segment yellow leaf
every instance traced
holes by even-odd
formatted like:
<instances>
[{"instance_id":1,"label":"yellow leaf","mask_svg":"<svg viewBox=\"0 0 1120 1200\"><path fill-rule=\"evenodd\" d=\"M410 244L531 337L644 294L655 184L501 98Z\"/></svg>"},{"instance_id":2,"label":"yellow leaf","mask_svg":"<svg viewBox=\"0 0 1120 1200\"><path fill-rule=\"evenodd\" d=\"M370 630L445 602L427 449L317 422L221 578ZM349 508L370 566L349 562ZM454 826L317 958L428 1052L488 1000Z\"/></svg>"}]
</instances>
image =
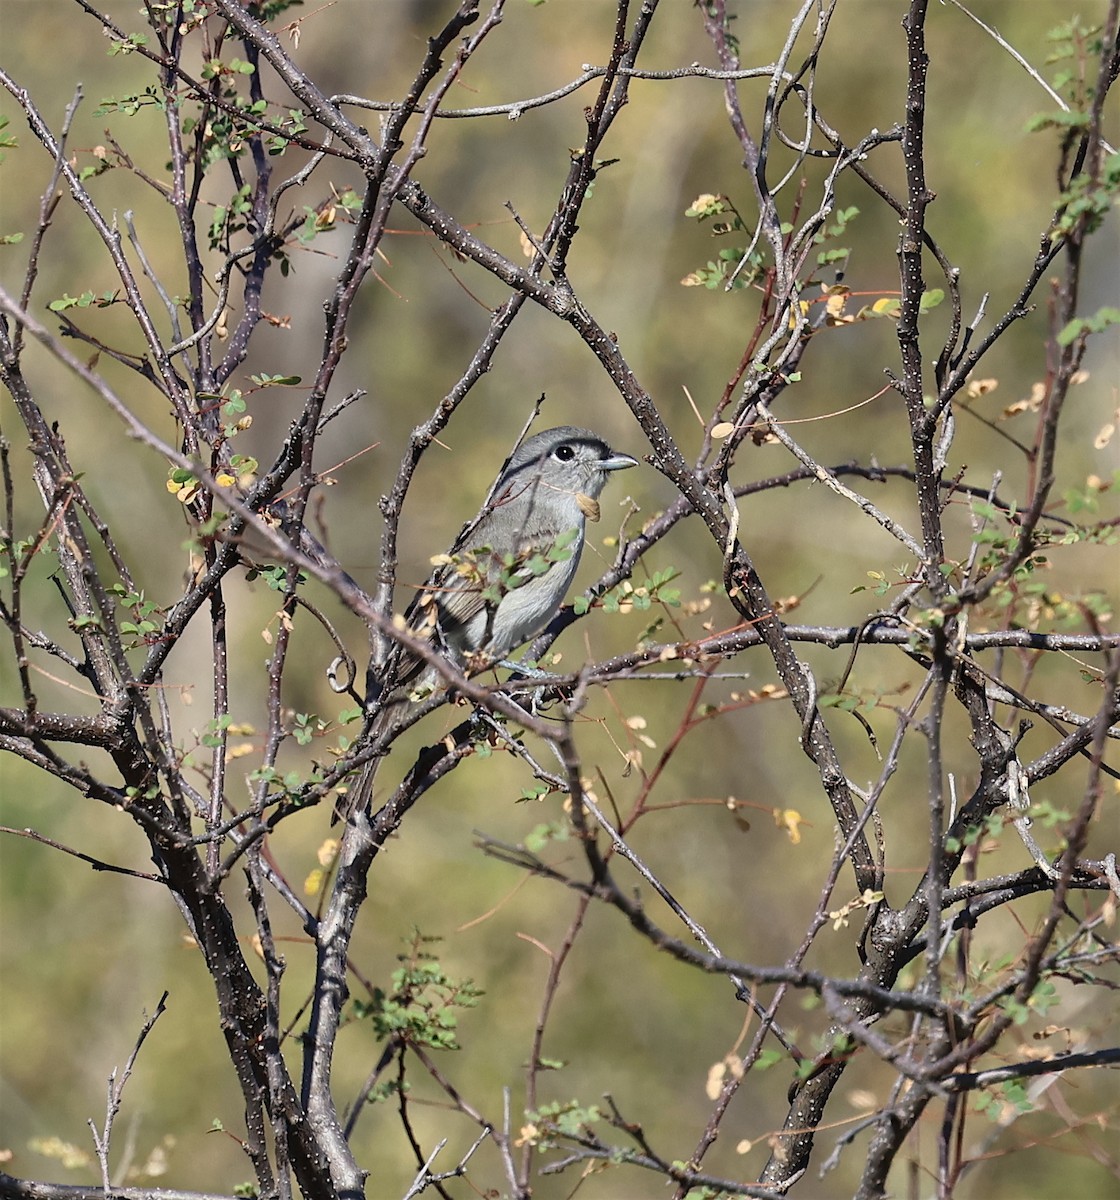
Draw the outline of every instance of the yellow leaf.
<instances>
[{"instance_id":1,"label":"yellow leaf","mask_svg":"<svg viewBox=\"0 0 1120 1200\"><path fill-rule=\"evenodd\" d=\"M800 824L805 820L797 810L789 809L773 809L775 823L779 828L785 830L790 841L795 845L799 844L801 839Z\"/></svg>"}]
</instances>

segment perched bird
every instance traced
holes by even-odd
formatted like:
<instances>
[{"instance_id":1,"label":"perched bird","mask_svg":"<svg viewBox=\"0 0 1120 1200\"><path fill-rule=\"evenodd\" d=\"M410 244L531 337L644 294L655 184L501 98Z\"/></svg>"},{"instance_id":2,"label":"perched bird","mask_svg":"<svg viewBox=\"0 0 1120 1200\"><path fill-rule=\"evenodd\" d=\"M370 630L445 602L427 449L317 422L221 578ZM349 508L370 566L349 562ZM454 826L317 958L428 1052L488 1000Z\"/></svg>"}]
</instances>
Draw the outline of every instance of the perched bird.
<instances>
[{"instance_id":1,"label":"perched bird","mask_svg":"<svg viewBox=\"0 0 1120 1200\"><path fill-rule=\"evenodd\" d=\"M634 457L613 451L605 441L586 429L564 426L540 432L524 441L510 457L479 514L464 528L448 553L433 560L435 570L406 609L404 623L413 636L424 638L468 673L497 663L545 628L561 606L578 565L588 519L598 519L598 498L612 472L637 465ZM375 737L401 716L402 709L444 684L438 671L397 644L381 670L367 680L366 707L372 715L371 735ZM335 819L346 818L368 805L379 759L373 758L336 808Z\"/></svg>"}]
</instances>

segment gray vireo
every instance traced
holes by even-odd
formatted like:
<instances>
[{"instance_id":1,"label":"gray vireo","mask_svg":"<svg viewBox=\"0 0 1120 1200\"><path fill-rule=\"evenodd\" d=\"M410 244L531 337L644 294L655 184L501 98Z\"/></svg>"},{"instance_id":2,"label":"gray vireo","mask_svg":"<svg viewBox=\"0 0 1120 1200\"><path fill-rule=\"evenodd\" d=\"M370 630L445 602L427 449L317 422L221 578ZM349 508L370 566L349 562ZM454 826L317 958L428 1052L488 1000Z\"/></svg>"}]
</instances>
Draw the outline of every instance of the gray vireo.
<instances>
[{"instance_id":1,"label":"gray vireo","mask_svg":"<svg viewBox=\"0 0 1120 1200\"><path fill-rule=\"evenodd\" d=\"M598 498L612 472L637 465L635 458L612 450L601 438L586 429L564 426L540 432L524 441L511 456L476 518L462 531L450 551L434 560L435 570L406 609L404 619L410 633L429 642L469 673L498 662L544 629L561 606L581 557L587 519L598 519ZM367 679L366 709L372 714L371 735L383 733L414 696L442 687L442 675L398 644L379 673ZM347 817L368 804L379 759L373 758L336 808L336 817Z\"/></svg>"}]
</instances>

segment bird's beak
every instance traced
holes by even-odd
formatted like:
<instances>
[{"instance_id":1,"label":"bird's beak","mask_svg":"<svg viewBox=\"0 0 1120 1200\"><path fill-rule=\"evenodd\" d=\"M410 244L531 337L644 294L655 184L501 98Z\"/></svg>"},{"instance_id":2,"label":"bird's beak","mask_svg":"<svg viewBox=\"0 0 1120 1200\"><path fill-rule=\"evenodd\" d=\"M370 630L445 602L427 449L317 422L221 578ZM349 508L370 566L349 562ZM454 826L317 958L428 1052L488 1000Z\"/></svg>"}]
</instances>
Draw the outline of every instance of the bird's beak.
<instances>
[{"instance_id":1,"label":"bird's beak","mask_svg":"<svg viewBox=\"0 0 1120 1200\"><path fill-rule=\"evenodd\" d=\"M614 453L609 457L602 460L598 463L599 469L603 471L613 471L633 467L638 465L638 460L631 456L621 453Z\"/></svg>"}]
</instances>

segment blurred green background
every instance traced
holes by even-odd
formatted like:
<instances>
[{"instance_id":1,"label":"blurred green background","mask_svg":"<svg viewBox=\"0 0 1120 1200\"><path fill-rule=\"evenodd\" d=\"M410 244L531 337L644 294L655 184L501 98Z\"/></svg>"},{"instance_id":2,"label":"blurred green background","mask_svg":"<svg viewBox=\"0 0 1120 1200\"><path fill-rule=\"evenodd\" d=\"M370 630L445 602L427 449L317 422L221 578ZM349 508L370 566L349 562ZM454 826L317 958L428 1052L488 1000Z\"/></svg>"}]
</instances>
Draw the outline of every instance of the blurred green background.
<instances>
[{"instance_id":1,"label":"blurred green background","mask_svg":"<svg viewBox=\"0 0 1120 1200\"><path fill-rule=\"evenodd\" d=\"M163 1153L168 1171L152 1183L224 1191L250 1175L237 1142L241 1105L216 1022L212 986L172 904L155 885L91 869L43 846L8 834L0 839L0 1142L16 1175L93 1180L89 1166L66 1170L32 1141L52 1137L91 1150L87 1120L102 1121L106 1075L126 1059L143 1018L166 988L171 997L128 1086L114 1146L138 1166ZM700 192L726 193L750 219L754 201L715 81L636 82L603 153L621 161L600 172L568 266L578 295L617 340L688 456L701 436L685 391L708 413L738 361L757 314L754 295L680 286L720 245L683 212ZM440 1065L491 1121L500 1122L505 1087L519 1127L523 1071L549 961L573 915L575 898L483 857L473 845L475 829L512 843L559 815L560 798L517 804L528 773L499 754L469 763L423 800L376 866L351 957L366 978L383 984L414 927L445 939L438 951L450 975L471 977L488 995L461 1022L462 1049ZM631 843L726 952L759 964L785 961L814 911L834 829L788 705L761 700L692 732L669 759ZM612 1097L667 1158L688 1157L710 1113L707 1069L735 1046L745 1015L728 982L687 971L632 937L618 915L594 908L566 967L543 1052L571 1065L544 1080L541 1101ZM320 441L319 469L372 449L336 472L322 512L332 551L363 584L373 586L380 525L375 499L389 487L409 430L428 415L468 364L504 289L446 252L399 209L375 279L366 285L331 401L358 387L368 392ZM967 320L988 291L990 319L1016 296L1054 205L1055 138L1024 132L1027 118L1051 105L1034 81L954 6L930 5L929 228L961 272ZM630 414L570 329L527 306L481 381L421 466L402 528L401 584L418 582L479 501L539 393L547 393L543 422L590 425L628 453L645 452ZM547 225L594 92L591 87L519 118L436 122L415 175L432 196L501 250L520 255L508 201L534 231ZM2 0L0 58L55 131L79 81L85 94L68 145L83 167L111 134L146 172L162 178L167 155L161 113L95 116L101 98L142 92L153 80L140 57L110 57L96 22L65 0ZM187 568L183 514L165 488L166 464L137 448L95 398L33 346L26 360L42 406L61 425L77 470L152 599L172 603ZM744 503L742 535L773 597L807 594L793 621L834 624L860 620L876 603L855 589L903 564L896 546L837 498L805 489L769 493ZM510 1L502 24L450 94L453 108L499 103L548 92L608 57L615 5L597 0ZM290 12L302 21L296 59L326 91L400 97L449 3L339 0ZM827 120L852 141L903 117L902 3L849 0L838 9L817 76L817 98ZM1064 1101L1000 1130L980 1116L968 1124L968 1143L990 1157L960 1187L959 1200L1107 1196L1115 1181L1062 1119ZM579 735L584 760L625 813L681 722L682 688L635 682L591 699ZM0 820L140 871L149 868L145 844L127 815L106 811L6 755L0 759ZM270 278L263 304L278 324L259 329L244 371L312 376L321 351L322 311L350 234L346 226L293 255L293 279ZM893 323L871 321L819 334L780 415L804 419L844 409L878 392L898 362ZM1115 443L1093 446L1117 406L1117 341L1096 340L1065 418L1056 494L1116 469ZM0 106L19 142L0 167L0 233L26 232L22 245L0 247L0 275L18 293L49 162L6 93ZM888 394L849 418L796 426L797 437L825 462L907 463L908 439L900 402ZM64 196L44 245L36 312L54 297L115 288L111 263L74 204ZM235 720L263 730L265 640L277 598L260 582L229 589ZM745 1179L765 1162L767 1134L782 1118L789 1071L782 1065L747 1086L705 1167ZM103 214L132 217L145 251L171 292L184 286L173 218L158 194L118 167L89 184ZM924 763L916 740L884 801L891 900L907 897L925 861ZM859 207L846 283L872 298L897 290L897 218L852 178L844 179L837 202ZM210 719L209 635L200 623L168 660L168 703L184 748L195 745ZM1003 338L980 372L1000 381L985 416L1027 395L1044 374L1045 288L1036 311ZM1047 31L1071 14L1063 0L979 2L975 10L1049 77ZM377 1180L370 1196L402 1195L416 1169L388 1105L362 1115L355 1145ZM1024 461L996 431L962 416L951 464L983 487L1001 470L1005 496L1023 495ZM323 677L333 649L319 630L303 622L284 700L294 711L334 717L342 707ZM693 6L663 3L641 61L648 69L714 61ZM611 483L596 538L634 530L673 499L658 472L644 467ZM688 600L720 571L719 550L686 523L650 556L647 569L677 568ZM557 644L566 665L631 647L648 616L594 614ZM735 27L748 65L774 61L797 5L775 0L741 5ZM257 392L241 450L269 462L304 399L300 388ZM426 1148L450 1138L437 1166L448 1169L476 1133L415 1075L414 1125ZM288 821L269 846L277 867L300 889L329 830L321 809ZM1053 554L1056 587L1115 592L1115 552L1082 546ZM271 909L288 963L286 1018L294 1020L314 963L298 927L278 900ZM1040 899L986 921L975 938L977 960L1012 952L1046 903ZM853 684L898 698L919 679L895 651L865 649ZM1116 1016L1070 987L1057 1018L1071 1044L1101 1043ZM23 536L41 520L15 410L5 394L2 419L17 471L16 526ZM161 437L176 437L163 399L103 355L97 367ZM881 1099L884 1075L864 1059L854 1064L829 1116L839 1124ZM1115 225L1088 258L1082 312L1116 301ZM1098 697L1069 664L1041 664L1034 681L1050 700L1092 713ZM354 1095L379 1049L357 1024L339 1038L337 1094ZM879 762L854 721L830 720L851 779L874 780ZM77 319L108 344L140 351L129 312L84 309ZM579 1187L582 1198L664 1195L660 1180L610 1172ZM853 929L822 934L808 965L853 974ZM778 475L795 465L780 446L746 446L735 481ZM847 1195L863 1161L858 1140L831 1175L796 1192L808 1198ZM332 161L292 203L297 208L361 183L348 165ZM60 631L64 616L45 569L29 586L29 620ZM1099 1074L1077 1078L1074 1125L1116 1107ZM712 703L775 681L761 651L736 663L751 679L710 685ZM967 786L976 760L957 721L946 732L946 766ZM808 1047L826 1019L793 996L780 1019ZM911 493L901 482L875 486L872 499L914 528ZM92 711L65 683L37 676L44 709ZM718 593L709 611L681 617L683 637L735 623ZM980 863L986 874L1025 866L1023 848L1007 834ZM503 1189L498 1158L487 1146L471 1164L474 1185ZM898 147L884 147L868 166L897 191L902 177ZM836 680L848 653L804 649L819 679ZM1036 798L1075 807L1082 777L1042 785ZM365 632L324 594L317 595L361 658ZM746 121L757 132L765 82L739 85ZM591 541L579 579L590 582L614 552ZM9 651L0 662L0 704L19 702ZM290 745L282 765L303 770L326 747ZM968 512L948 515L957 557L968 553ZM136 2L103 5L126 30L141 28ZM770 815L787 808L807 818L795 843ZM571 1195L575 1176L539 1179L540 1198ZM924 355L936 357L946 309L929 318ZM225 204L233 184L215 171L206 199ZM456 713L435 716L414 738L429 743ZM250 734L230 780L257 763ZM871 719L884 745L895 719L886 708ZM749 830L734 822L726 798L748 805ZM1052 742L1040 729L1024 743L1028 757ZM913 1147L929 1167L934 1126ZM818 1163L846 1126L821 1134ZM248 912L235 882L230 903Z\"/></svg>"}]
</instances>

